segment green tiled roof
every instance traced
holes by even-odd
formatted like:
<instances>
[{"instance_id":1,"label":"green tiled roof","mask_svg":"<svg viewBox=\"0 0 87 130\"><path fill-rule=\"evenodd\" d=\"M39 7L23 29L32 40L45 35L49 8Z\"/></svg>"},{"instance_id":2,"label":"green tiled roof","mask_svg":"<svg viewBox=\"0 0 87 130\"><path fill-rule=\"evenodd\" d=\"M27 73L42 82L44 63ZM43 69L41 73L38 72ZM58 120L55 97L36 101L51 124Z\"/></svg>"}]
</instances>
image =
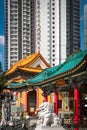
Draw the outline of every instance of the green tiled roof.
<instances>
[{"instance_id":1,"label":"green tiled roof","mask_svg":"<svg viewBox=\"0 0 87 130\"><path fill-rule=\"evenodd\" d=\"M73 69L78 65L79 65L84 58L87 54L87 50L83 51L78 51L77 53L73 54L67 58L65 62L56 66L49 68L46 69L36 76L31 79L26 81L27 83L32 84L36 84L45 80L47 80L55 76L57 76L66 72L71 71L69 70Z\"/></svg>"},{"instance_id":2,"label":"green tiled roof","mask_svg":"<svg viewBox=\"0 0 87 130\"><path fill-rule=\"evenodd\" d=\"M24 86L26 86L26 82L19 82L17 83L12 83L7 86L8 90L10 88L11 89L15 89L20 88Z\"/></svg>"},{"instance_id":3,"label":"green tiled roof","mask_svg":"<svg viewBox=\"0 0 87 130\"><path fill-rule=\"evenodd\" d=\"M31 86L37 85L37 84L50 79L51 78L55 77L55 76L59 77L58 76L62 75L67 72L68 72L73 69L81 63L81 62L87 54L87 50L83 50L85 51L78 51L78 52L73 54L67 58L65 62L56 66L49 68L48 68L44 70L36 76L32 78L25 81L26 82L18 83L13 83L7 86L7 88L17 88L28 85L33 85Z\"/></svg>"}]
</instances>

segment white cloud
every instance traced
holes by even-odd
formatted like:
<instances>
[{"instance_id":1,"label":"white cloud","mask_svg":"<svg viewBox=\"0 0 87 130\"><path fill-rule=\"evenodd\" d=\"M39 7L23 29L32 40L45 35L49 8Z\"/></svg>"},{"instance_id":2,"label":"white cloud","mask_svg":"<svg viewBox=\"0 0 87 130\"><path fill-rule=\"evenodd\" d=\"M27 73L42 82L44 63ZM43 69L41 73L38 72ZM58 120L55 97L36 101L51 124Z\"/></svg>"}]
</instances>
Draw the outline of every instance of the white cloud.
<instances>
[{"instance_id":1,"label":"white cloud","mask_svg":"<svg viewBox=\"0 0 87 130\"><path fill-rule=\"evenodd\" d=\"M0 44L4 45L4 36L2 35L0 35Z\"/></svg>"}]
</instances>

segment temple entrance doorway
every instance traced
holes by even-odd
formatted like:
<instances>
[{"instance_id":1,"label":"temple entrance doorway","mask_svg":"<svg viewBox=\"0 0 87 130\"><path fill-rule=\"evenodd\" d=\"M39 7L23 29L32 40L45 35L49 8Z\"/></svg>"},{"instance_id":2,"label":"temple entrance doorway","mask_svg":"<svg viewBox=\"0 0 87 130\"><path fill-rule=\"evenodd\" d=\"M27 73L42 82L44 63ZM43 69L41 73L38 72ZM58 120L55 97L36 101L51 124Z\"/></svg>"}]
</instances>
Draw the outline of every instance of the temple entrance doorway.
<instances>
[{"instance_id":1,"label":"temple entrance doorway","mask_svg":"<svg viewBox=\"0 0 87 130\"><path fill-rule=\"evenodd\" d=\"M28 111L30 116L34 115L35 114L36 106L36 90L31 90L33 91L29 91L28 94Z\"/></svg>"}]
</instances>

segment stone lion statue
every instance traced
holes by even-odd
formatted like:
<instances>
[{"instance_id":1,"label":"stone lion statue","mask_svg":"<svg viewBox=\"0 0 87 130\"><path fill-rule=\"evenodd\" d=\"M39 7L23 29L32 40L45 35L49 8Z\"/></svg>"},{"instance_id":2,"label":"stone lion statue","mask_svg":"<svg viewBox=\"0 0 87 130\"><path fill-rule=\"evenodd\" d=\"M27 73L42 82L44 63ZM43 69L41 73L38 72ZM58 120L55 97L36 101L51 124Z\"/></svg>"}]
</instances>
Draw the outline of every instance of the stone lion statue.
<instances>
[{"instance_id":1,"label":"stone lion statue","mask_svg":"<svg viewBox=\"0 0 87 130\"><path fill-rule=\"evenodd\" d=\"M57 126L58 126L59 121L58 117L54 112L52 106L49 102L43 102L39 107L37 110L39 118L37 122L37 125L48 126L52 126L50 127Z\"/></svg>"}]
</instances>

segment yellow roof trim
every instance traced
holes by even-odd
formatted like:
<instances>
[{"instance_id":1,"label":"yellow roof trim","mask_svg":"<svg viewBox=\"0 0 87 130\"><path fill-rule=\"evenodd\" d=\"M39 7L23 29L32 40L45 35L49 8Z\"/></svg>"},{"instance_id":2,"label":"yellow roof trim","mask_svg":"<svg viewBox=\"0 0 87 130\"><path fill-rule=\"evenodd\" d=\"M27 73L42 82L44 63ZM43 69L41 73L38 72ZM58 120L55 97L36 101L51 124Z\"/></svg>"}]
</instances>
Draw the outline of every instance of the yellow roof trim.
<instances>
[{"instance_id":1,"label":"yellow roof trim","mask_svg":"<svg viewBox=\"0 0 87 130\"><path fill-rule=\"evenodd\" d=\"M42 72L43 69L31 68L22 68L22 67L18 69L23 70L29 72L34 72L38 73Z\"/></svg>"},{"instance_id":2,"label":"yellow roof trim","mask_svg":"<svg viewBox=\"0 0 87 130\"><path fill-rule=\"evenodd\" d=\"M4 75L5 76L6 76L12 73L17 69L22 68L20 67L24 67L26 71L31 71L30 67L29 70L25 68L28 66L28 68L30 64L31 66L32 62L33 64L35 60L39 57L40 57L47 66L48 67L50 67L50 65L48 64L40 53L41 52L37 52L37 53L30 55L23 59L17 62L9 69L8 69ZM42 72L40 70L36 70L36 71L32 69L33 71L31 72ZM22 69L23 71L23 68Z\"/></svg>"},{"instance_id":3,"label":"yellow roof trim","mask_svg":"<svg viewBox=\"0 0 87 130\"><path fill-rule=\"evenodd\" d=\"M25 65L25 67L27 67L32 64L33 64L35 60L36 60L40 57L42 60L47 66L47 67L51 67L44 58L40 53L39 51L38 54L32 61Z\"/></svg>"},{"instance_id":4,"label":"yellow roof trim","mask_svg":"<svg viewBox=\"0 0 87 130\"><path fill-rule=\"evenodd\" d=\"M32 61L38 54L39 53L34 53L36 54L33 54L29 56L28 56L25 58L15 63L11 68L6 71L5 76L13 72L14 72L15 69L20 66L20 67L25 65L26 64Z\"/></svg>"}]
</instances>

